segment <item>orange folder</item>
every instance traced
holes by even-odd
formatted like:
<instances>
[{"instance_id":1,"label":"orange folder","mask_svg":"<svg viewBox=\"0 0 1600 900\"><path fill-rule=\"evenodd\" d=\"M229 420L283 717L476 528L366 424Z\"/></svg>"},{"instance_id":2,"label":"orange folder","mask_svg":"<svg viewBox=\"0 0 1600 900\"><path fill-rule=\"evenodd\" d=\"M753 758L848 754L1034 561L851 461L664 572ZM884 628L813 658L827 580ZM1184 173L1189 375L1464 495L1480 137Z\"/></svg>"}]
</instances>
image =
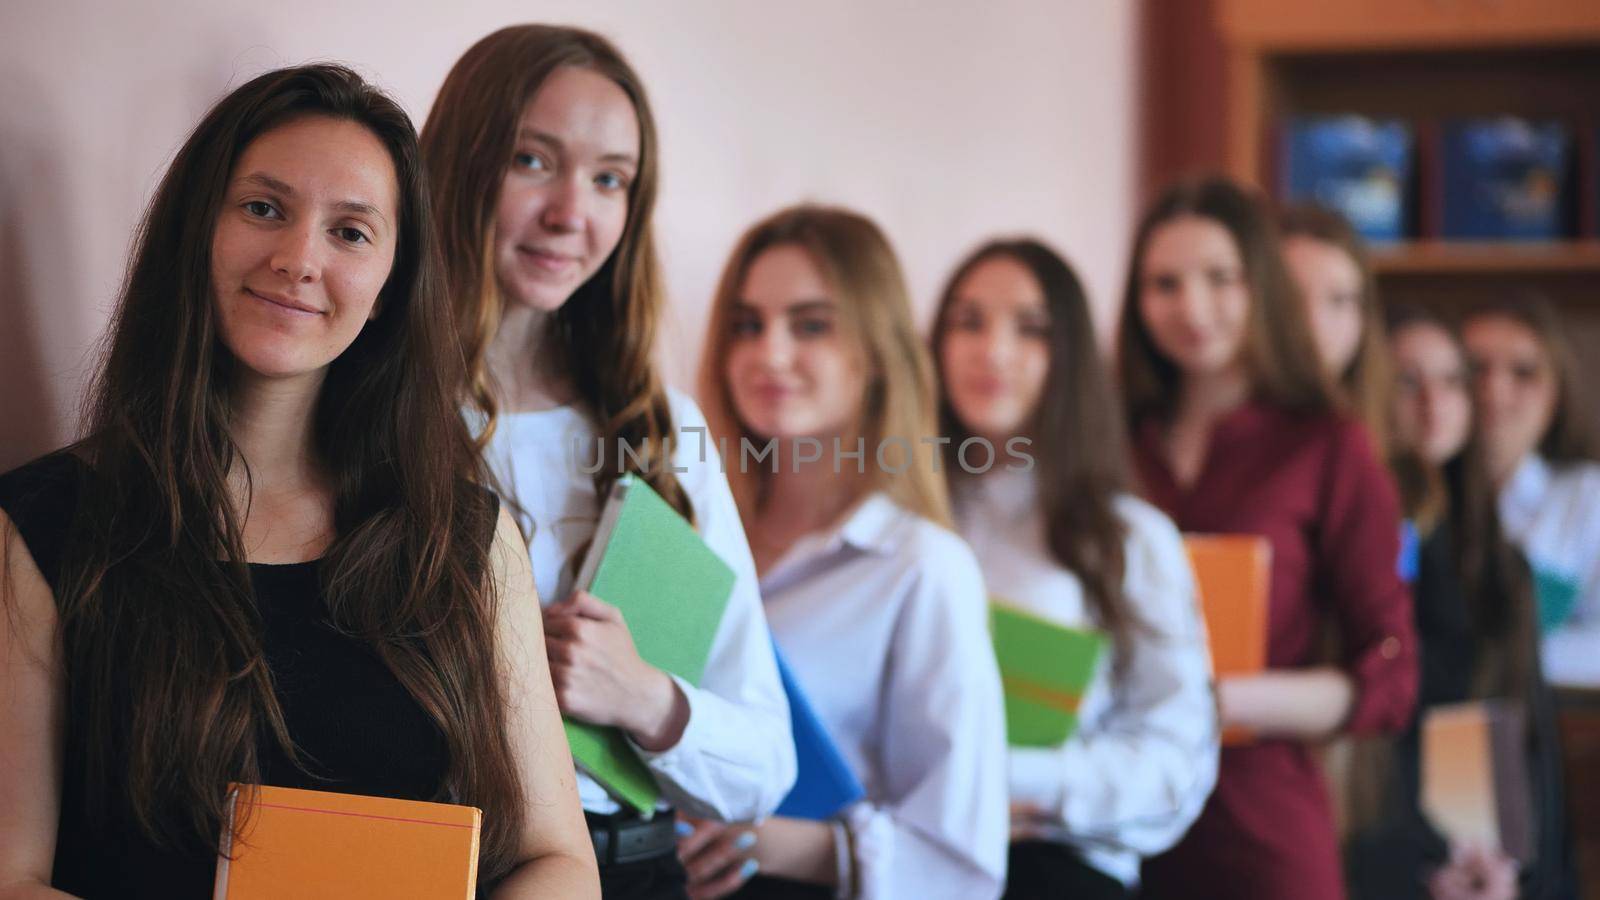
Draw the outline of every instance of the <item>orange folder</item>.
<instances>
[{"instance_id":1,"label":"orange folder","mask_svg":"<svg viewBox=\"0 0 1600 900\"><path fill-rule=\"evenodd\" d=\"M1193 570L1207 631L1214 673L1218 676L1254 674L1265 670L1268 636L1271 548L1266 538L1256 535L1226 534L1191 534L1183 537ZM1248 742L1249 736L1243 729L1229 728L1224 731L1222 743L1232 745Z\"/></svg>"},{"instance_id":2,"label":"orange folder","mask_svg":"<svg viewBox=\"0 0 1600 900\"><path fill-rule=\"evenodd\" d=\"M361 900L368 898L442 898L469 900L475 896L481 811L471 807L264 786L252 789L235 786L233 818L245 824L237 839L224 835L224 852L217 865L214 900L251 900L286 897Z\"/></svg>"}]
</instances>

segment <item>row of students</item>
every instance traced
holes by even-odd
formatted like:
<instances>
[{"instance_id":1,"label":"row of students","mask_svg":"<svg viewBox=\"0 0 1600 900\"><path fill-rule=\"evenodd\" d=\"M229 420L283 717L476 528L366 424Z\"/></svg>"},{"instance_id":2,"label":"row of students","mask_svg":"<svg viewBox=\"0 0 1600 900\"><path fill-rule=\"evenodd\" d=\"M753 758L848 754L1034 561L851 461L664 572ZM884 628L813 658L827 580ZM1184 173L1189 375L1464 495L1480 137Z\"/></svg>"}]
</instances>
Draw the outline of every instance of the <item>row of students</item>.
<instances>
[{"instance_id":1,"label":"row of students","mask_svg":"<svg viewBox=\"0 0 1600 900\"><path fill-rule=\"evenodd\" d=\"M1586 539L1584 522L1600 521L1600 498L1583 495L1584 472L1592 466L1569 360L1549 306L1531 295L1482 307L1468 315L1465 328L1476 337L1472 352L1447 322L1418 308L1402 307L1383 314L1364 246L1343 218L1315 208L1290 209L1281 220L1286 255L1310 314L1318 323L1320 358L1379 436L1401 494L1407 529L1418 542L1403 567L1411 571L1422 668L1417 711L1398 741L1358 744L1349 775L1349 867L1353 897L1420 897L1426 884L1434 897L1564 896L1570 889L1560 781L1560 759L1552 699L1545 678L1582 684L1585 660L1565 649L1583 644L1584 614L1551 613L1547 593L1501 523L1503 514L1546 522L1539 556L1548 560L1554 545L1565 552L1567 572L1588 570L1575 546ZM1525 715L1521 744L1528 771L1533 843L1522 866L1495 848L1450 846L1420 811L1420 728L1429 708L1471 699L1508 699ZM1546 440L1561 449L1563 488L1537 500L1519 499L1504 473L1515 467L1541 468L1535 446Z\"/></svg>"},{"instance_id":2,"label":"row of students","mask_svg":"<svg viewBox=\"0 0 1600 900\"><path fill-rule=\"evenodd\" d=\"M1338 896L1339 871L1329 812L1305 738L1405 725L1416 678L1410 611L1393 568L1399 505L1364 432L1336 409L1259 202L1224 181L1195 182L1168 192L1142 223L1126 294L1120 359L1128 406L1113 410L1070 271L1033 244L987 248L962 268L942 305L935 351L944 393L912 328L902 278L881 234L855 215L803 207L763 223L740 245L719 289L704 371L711 417L661 383L649 355L663 301L649 222L658 175L655 131L643 85L608 42L574 29L524 26L495 33L467 52L448 77L418 149L402 114L343 69L317 66L265 75L226 98L191 137L156 196L114 326L86 443L6 476L8 641L7 759L6 874L83 893L171 894L170 868L208 884L226 781L266 782L470 803L485 808L484 882L502 896L593 892L590 844L607 847L598 878L607 897L843 894L993 896L1005 878L1008 811L1016 895L1064 880L1115 897L1135 883L1138 859L1179 845L1144 868L1145 892ZM647 481L736 569L734 596L698 687L645 665L617 613L570 584L606 489L624 470ZM981 556L955 537L942 480L827 477L805 468L725 482L718 459L680 435L705 423L719 436L852 438L928 435L938 410L951 430L996 439L1025 435L1049 452L1038 473L954 474L956 521ZM1057 751L1005 754L995 667L983 636L984 576L1018 604L1113 635L1114 659L1085 700L1082 731ZM1211 709L1202 636L1173 525L1267 534L1274 550L1269 673L1220 683ZM836 825L769 819L795 767L767 621L869 793ZM574 788L556 709L575 718L624 729L676 809L700 823L678 844L670 816L629 817L585 778ZM1131 498L1115 437L1132 421L1132 460L1151 507ZM1314 637L1336 621L1346 641L1336 664L1319 664ZM1216 757L1217 716L1258 736ZM591 477L569 456L578 445L612 453ZM165 368L148 366L148 346L180 345ZM512 514L532 539L524 555Z\"/></svg>"}]
</instances>

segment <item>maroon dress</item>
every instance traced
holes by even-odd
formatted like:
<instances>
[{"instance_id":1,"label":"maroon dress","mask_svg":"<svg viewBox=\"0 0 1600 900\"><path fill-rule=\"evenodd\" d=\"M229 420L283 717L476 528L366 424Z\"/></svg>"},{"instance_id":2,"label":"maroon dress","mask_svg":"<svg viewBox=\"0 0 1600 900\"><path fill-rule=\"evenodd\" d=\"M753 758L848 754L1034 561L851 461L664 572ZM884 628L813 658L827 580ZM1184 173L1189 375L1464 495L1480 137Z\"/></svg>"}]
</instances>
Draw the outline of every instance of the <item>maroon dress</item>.
<instances>
[{"instance_id":1,"label":"maroon dress","mask_svg":"<svg viewBox=\"0 0 1600 900\"><path fill-rule=\"evenodd\" d=\"M1134 441L1135 465L1147 498L1170 516L1184 532L1251 533L1268 537L1272 551L1267 665L1278 670L1325 664L1322 636L1330 626L1338 636L1339 665L1352 677L1356 694L1344 730L1351 733L1399 732L1407 724L1417 689L1417 655L1410 596L1397 571L1399 509L1395 490L1360 424L1332 413L1302 415L1254 402L1229 413L1215 427L1199 477L1188 489L1178 487L1165 458L1160 422L1139 422ZM1174 849L1145 863L1143 897L1326 900L1341 900L1345 893L1330 800L1312 748L1296 740L1262 740L1222 751L1218 783L1200 818Z\"/></svg>"}]
</instances>

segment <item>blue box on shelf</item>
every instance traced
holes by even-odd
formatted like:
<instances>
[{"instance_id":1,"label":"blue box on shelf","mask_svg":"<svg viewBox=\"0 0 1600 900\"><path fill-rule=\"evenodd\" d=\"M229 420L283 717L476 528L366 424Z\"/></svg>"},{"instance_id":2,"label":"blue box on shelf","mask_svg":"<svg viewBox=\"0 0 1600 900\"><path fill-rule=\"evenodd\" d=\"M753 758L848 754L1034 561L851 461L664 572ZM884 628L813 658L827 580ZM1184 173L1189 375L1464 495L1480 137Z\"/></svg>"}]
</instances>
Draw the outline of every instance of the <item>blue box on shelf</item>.
<instances>
[{"instance_id":1,"label":"blue box on shelf","mask_svg":"<svg viewBox=\"0 0 1600 900\"><path fill-rule=\"evenodd\" d=\"M1448 121L1443 128L1442 177L1442 236L1453 239L1519 240L1548 240L1562 237L1562 216L1571 141L1570 132L1559 123L1507 118Z\"/></svg>"},{"instance_id":2,"label":"blue box on shelf","mask_svg":"<svg viewBox=\"0 0 1600 900\"><path fill-rule=\"evenodd\" d=\"M1412 129L1403 121L1375 119L1354 115L1296 117L1289 122L1284 145L1284 195L1291 201L1316 203L1341 213L1364 238L1374 241L1393 241L1404 237L1408 217L1414 141Z\"/></svg>"}]
</instances>

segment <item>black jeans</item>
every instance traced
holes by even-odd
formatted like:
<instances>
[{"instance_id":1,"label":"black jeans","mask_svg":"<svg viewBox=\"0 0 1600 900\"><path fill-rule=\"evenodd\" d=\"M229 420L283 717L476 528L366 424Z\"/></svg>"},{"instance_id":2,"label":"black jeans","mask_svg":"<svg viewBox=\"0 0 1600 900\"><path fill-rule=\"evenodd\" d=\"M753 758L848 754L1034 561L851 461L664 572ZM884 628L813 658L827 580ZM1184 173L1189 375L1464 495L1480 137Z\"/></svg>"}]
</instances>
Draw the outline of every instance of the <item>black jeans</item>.
<instances>
[{"instance_id":1,"label":"black jeans","mask_svg":"<svg viewBox=\"0 0 1600 900\"><path fill-rule=\"evenodd\" d=\"M833 890L819 885L766 876L756 875L731 896L728 900L827 900L835 895Z\"/></svg>"},{"instance_id":2,"label":"black jeans","mask_svg":"<svg viewBox=\"0 0 1600 900\"><path fill-rule=\"evenodd\" d=\"M1004 900L1126 900L1132 895L1121 882L1085 863L1075 850L1064 845L1045 841L1022 841L1010 845L1007 885L1003 896Z\"/></svg>"},{"instance_id":3,"label":"black jeans","mask_svg":"<svg viewBox=\"0 0 1600 900\"><path fill-rule=\"evenodd\" d=\"M603 900L687 900L686 883L686 872L676 853L671 853L635 862L602 865L599 870Z\"/></svg>"}]
</instances>

